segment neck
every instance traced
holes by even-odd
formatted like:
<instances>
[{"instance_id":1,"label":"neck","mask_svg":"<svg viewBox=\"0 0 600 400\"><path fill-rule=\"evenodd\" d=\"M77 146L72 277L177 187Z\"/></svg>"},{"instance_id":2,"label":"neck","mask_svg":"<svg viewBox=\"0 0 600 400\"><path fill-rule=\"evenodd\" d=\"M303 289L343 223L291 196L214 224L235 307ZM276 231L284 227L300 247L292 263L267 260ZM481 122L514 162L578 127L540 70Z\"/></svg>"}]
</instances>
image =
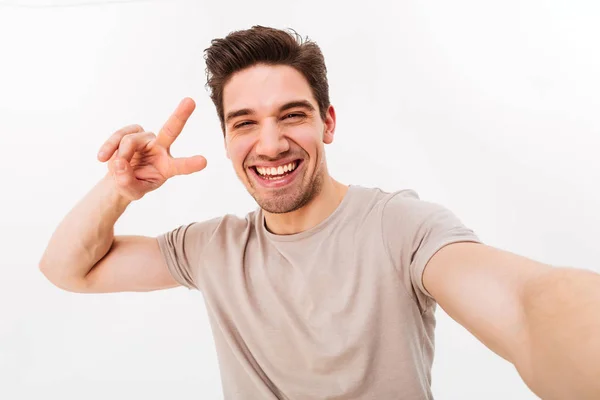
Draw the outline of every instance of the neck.
<instances>
[{"instance_id":1,"label":"neck","mask_svg":"<svg viewBox=\"0 0 600 400\"><path fill-rule=\"evenodd\" d=\"M264 211L267 229L274 234L285 235L293 234L308 230L317 225L331 215L339 205L343 199L349 187L340 183L327 175L319 194L314 197L309 203L299 209L289 213L279 214L274 214Z\"/></svg>"}]
</instances>

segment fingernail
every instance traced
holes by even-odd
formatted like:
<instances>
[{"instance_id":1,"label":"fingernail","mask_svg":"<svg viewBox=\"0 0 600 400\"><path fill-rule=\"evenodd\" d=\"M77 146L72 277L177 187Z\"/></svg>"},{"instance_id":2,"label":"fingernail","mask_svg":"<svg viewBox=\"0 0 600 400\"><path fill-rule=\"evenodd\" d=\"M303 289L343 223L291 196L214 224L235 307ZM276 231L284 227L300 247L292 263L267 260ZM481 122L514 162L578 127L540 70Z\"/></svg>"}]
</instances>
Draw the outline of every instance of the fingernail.
<instances>
[{"instance_id":1,"label":"fingernail","mask_svg":"<svg viewBox=\"0 0 600 400\"><path fill-rule=\"evenodd\" d=\"M105 154L105 153L104 151L100 151L98 154L98 158L104 158Z\"/></svg>"}]
</instances>

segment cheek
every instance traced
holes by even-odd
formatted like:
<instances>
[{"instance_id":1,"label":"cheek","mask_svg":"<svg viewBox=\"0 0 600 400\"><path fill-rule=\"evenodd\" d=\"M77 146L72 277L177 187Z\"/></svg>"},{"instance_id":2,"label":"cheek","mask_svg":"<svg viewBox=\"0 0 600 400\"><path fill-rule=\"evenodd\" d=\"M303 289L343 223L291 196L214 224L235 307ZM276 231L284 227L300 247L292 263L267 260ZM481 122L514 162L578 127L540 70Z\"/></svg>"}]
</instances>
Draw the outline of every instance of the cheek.
<instances>
[{"instance_id":1,"label":"cheek","mask_svg":"<svg viewBox=\"0 0 600 400\"><path fill-rule=\"evenodd\" d=\"M322 137L320 133L316 134L314 128L309 131L305 132L301 135L297 135L295 138L296 143L307 153L312 162L313 162L318 158L321 151L320 148L322 145Z\"/></svg>"},{"instance_id":2,"label":"cheek","mask_svg":"<svg viewBox=\"0 0 600 400\"><path fill-rule=\"evenodd\" d=\"M239 136L230 140L227 146L227 152L229 157L233 164L235 169L242 169L245 167L243 165L246 158L251 151L252 147L252 140L247 137L243 137Z\"/></svg>"},{"instance_id":3,"label":"cheek","mask_svg":"<svg viewBox=\"0 0 600 400\"><path fill-rule=\"evenodd\" d=\"M288 132L290 138L294 141L312 157L316 153L319 146L322 142L323 138L322 130L312 124L306 124L290 129Z\"/></svg>"}]
</instances>

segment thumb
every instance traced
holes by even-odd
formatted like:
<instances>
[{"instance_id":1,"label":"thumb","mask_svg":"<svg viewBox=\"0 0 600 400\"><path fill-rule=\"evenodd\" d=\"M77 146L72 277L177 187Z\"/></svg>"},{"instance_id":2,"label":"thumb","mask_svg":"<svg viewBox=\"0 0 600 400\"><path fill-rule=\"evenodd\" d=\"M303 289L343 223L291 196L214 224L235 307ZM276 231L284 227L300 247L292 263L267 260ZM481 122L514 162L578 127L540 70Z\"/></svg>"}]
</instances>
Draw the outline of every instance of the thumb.
<instances>
[{"instance_id":1,"label":"thumb","mask_svg":"<svg viewBox=\"0 0 600 400\"><path fill-rule=\"evenodd\" d=\"M186 175L201 171L207 166L207 162L206 158L200 155L190 157L178 158L172 159L175 173L173 175Z\"/></svg>"}]
</instances>

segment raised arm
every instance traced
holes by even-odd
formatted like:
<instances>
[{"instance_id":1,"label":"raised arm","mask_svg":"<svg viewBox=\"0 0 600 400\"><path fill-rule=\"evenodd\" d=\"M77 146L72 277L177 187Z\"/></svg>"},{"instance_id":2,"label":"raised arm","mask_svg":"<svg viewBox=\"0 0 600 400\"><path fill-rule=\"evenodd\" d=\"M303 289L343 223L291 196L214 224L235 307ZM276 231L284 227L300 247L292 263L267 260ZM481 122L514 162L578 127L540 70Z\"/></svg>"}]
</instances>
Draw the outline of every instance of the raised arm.
<instances>
[{"instance_id":1,"label":"raised arm","mask_svg":"<svg viewBox=\"0 0 600 400\"><path fill-rule=\"evenodd\" d=\"M114 236L114 224L131 203L142 198L145 194L159 187L172 176L190 174L201 170L207 165L203 156L176 159L171 156L169 150L172 143L176 139L195 107L193 100L186 98L181 102L157 136L137 125L128 126L114 133L101 148L97 159L108 164L108 172L65 217L54 232L39 263L40 270L54 285L68 291L86 293L101 293L131 291L148 291L174 287L178 285L169 272L156 238L140 236Z\"/></svg>"}]
</instances>

